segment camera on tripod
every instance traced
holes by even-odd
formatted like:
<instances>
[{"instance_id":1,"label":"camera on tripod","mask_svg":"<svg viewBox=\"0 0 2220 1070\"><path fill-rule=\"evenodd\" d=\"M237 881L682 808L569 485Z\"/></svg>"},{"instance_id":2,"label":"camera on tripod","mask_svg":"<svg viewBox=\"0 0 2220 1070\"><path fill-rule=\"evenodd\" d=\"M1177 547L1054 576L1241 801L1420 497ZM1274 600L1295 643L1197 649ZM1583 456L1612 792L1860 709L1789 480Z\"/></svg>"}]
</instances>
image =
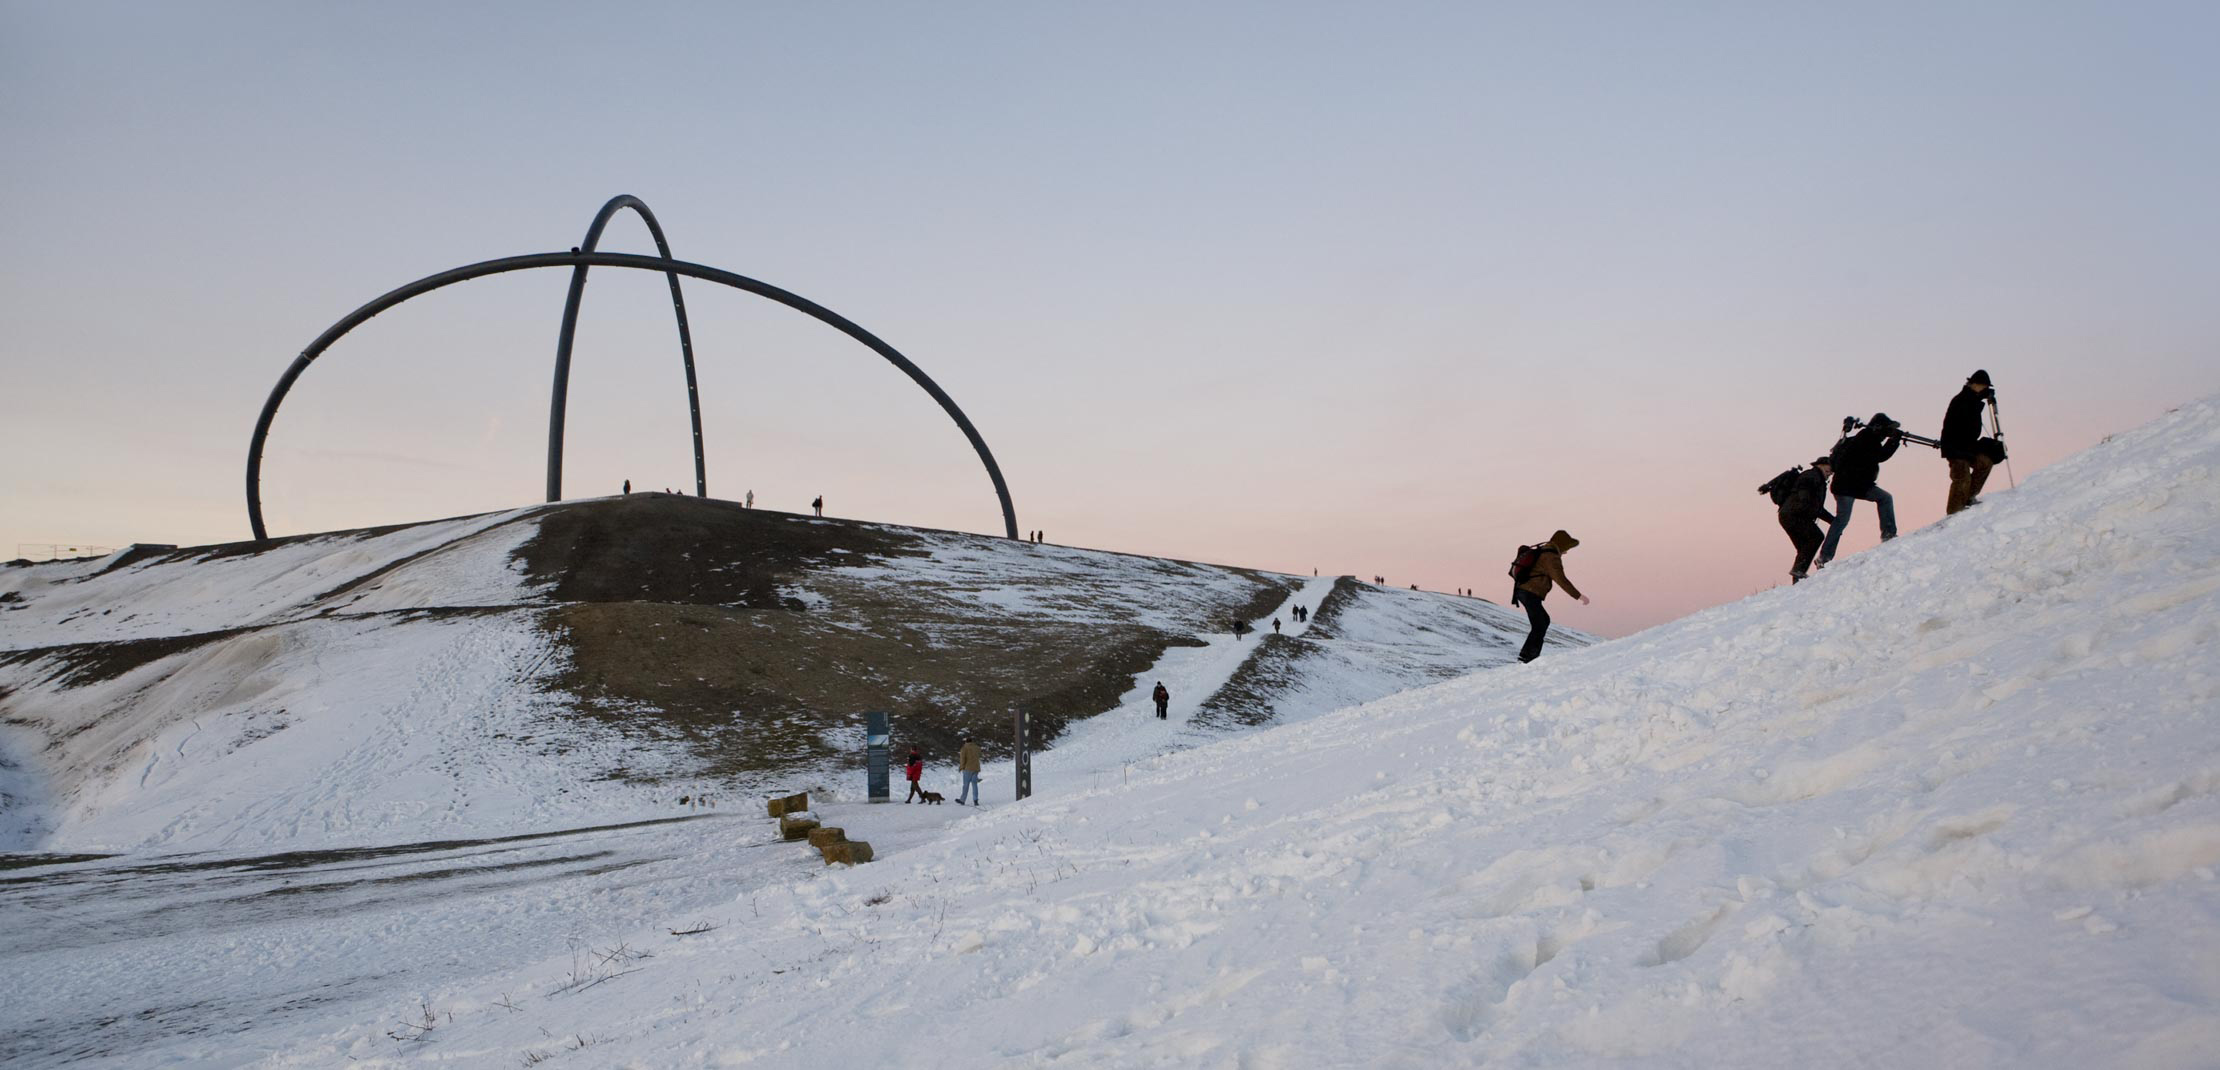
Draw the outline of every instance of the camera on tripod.
<instances>
[{"instance_id":1,"label":"camera on tripod","mask_svg":"<svg viewBox=\"0 0 2220 1070\"><path fill-rule=\"evenodd\" d=\"M1888 420L1879 427L1885 435L1893 435L1906 441L1938 449L1940 445L1938 440L1902 430L1902 424L1892 420ZM1846 438L1858 430L1868 427L1868 423L1853 416L1845 416L1842 423L1842 437Z\"/></svg>"}]
</instances>

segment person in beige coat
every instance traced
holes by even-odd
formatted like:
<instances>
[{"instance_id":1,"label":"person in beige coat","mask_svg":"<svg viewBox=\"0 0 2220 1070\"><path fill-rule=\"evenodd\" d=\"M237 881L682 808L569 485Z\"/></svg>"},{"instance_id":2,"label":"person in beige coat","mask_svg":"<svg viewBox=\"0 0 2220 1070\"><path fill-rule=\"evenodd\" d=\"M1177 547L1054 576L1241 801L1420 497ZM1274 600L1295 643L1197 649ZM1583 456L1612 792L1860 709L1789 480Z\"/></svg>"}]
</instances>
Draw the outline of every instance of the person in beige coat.
<instances>
[{"instance_id":1,"label":"person in beige coat","mask_svg":"<svg viewBox=\"0 0 2220 1070\"><path fill-rule=\"evenodd\" d=\"M1542 604L1554 586L1560 586L1584 605L1590 602L1566 576L1562 562L1563 554L1579 545L1579 541L1560 528L1544 543L1532 548L1536 551L1523 576L1515 576L1513 603L1525 608L1532 627L1519 655L1520 662L1531 662L1540 654L1551 618ZM1521 560L1527 556L1522 547Z\"/></svg>"},{"instance_id":2,"label":"person in beige coat","mask_svg":"<svg viewBox=\"0 0 2220 1070\"><path fill-rule=\"evenodd\" d=\"M958 763L962 778L962 785L957 804L963 805L967 795L973 806L979 806L979 788L981 764L981 753L977 742L967 736L960 749Z\"/></svg>"}]
</instances>

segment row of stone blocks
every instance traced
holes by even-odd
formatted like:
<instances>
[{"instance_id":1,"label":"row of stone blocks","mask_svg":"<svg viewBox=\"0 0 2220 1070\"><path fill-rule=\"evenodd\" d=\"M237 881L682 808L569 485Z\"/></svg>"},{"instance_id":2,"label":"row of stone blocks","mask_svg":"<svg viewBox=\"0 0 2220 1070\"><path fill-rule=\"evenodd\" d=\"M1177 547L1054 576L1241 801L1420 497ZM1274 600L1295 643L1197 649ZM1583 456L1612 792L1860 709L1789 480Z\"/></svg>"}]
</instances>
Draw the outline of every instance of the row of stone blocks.
<instances>
[{"instance_id":1,"label":"row of stone blocks","mask_svg":"<svg viewBox=\"0 0 2220 1070\"><path fill-rule=\"evenodd\" d=\"M868 842L847 840L842 828L821 826L815 818L808 816L807 792L768 800L769 815L779 819L782 838L788 841L805 840L820 852L826 864L861 864L872 861L872 850Z\"/></svg>"}]
</instances>

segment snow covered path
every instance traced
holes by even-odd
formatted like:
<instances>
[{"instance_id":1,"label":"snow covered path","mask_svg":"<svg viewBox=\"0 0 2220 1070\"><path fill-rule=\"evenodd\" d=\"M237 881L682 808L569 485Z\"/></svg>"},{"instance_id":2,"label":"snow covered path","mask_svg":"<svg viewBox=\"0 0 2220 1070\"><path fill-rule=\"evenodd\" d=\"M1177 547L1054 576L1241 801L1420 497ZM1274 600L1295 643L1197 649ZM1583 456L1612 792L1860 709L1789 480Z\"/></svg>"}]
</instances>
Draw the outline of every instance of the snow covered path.
<instances>
[{"instance_id":1,"label":"snow covered path","mask_svg":"<svg viewBox=\"0 0 2220 1070\"><path fill-rule=\"evenodd\" d=\"M1299 635L1308 630L1308 623L1293 623L1291 609L1298 604L1315 609L1334 585L1333 576L1310 579L1272 611L1256 620L1257 634L1244 638L1230 632L1207 635L1203 647L1171 647L1151 670L1142 673L1114 709L1074 725L1048 749L1033 756L1033 784L1036 797L1096 787L1121 779L1132 763L1223 737L1223 733L1199 729L1192 722L1202 702L1222 688L1257 649L1275 616L1282 621L1283 634ZM1015 774L1013 761L987 763L982 772L983 787L991 784L995 801L1008 801ZM1151 692L1161 680L1171 695L1167 720L1157 720Z\"/></svg>"}]
</instances>

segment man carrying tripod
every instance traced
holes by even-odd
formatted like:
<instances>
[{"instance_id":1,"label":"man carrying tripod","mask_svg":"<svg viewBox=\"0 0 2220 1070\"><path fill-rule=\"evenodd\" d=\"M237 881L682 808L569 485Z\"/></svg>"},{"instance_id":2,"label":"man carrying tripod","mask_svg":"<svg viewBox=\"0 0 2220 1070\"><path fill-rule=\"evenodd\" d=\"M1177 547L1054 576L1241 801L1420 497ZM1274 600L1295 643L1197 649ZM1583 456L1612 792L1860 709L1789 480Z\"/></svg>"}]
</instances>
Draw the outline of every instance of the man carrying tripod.
<instances>
[{"instance_id":1,"label":"man carrying tripod","mask_svg":"<svg viewBox=\"0 0 2220 1070\"><path fill-rule=\"evenodd\" d=\"M1880 465L1893 456L1904 440L1900 425L1883 413L1876 413L1865 427L1838 441L1830 455L1832 471L1831 489L1835 499L1836 509L1819 554L1818 565L1823 567L1834 558L1842 534L1851 520L1855 503L1860 500L1873 501L1877 507L1881 538L1885 543L1897 535L1892 495L1876 485Z\"/></svg>"},{"instance_id":2,"label":"man carrying tripod","mask_svg":"<svg viewBox=\"0 0 2220 1070\"><path fill-rule=\"evenodd\" d=\"M1995 404L1991 379L1985 370L1977 370L1967 380L1963 388L1949 403L1939 438L1939 452L1948 464L1950 482L1945 515L1960 512L1977 499L1996 460L1991 447L1995 440L1983 441L1983 406ZM2001 453L2001 443L1995 443L1994 452Z\"/></svg>"}]
</instances>

